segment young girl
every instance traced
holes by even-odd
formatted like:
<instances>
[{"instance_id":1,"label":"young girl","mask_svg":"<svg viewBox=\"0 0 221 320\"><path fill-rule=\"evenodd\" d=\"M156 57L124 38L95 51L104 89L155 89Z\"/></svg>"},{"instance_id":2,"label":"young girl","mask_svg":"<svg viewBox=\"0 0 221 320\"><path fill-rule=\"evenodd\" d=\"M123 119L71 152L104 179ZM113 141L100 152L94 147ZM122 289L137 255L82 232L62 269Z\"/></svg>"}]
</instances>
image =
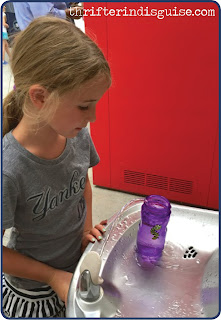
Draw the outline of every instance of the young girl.
<instances>
[{"instance_id":1,"label":"young girl","mask_svg":"<svg viewBox=\"0 0 221 320\"><path fill-rule=\"evenodd\" d=\"M5 12L6 8L7 7L3 6L2 13L2 64L7 64L9 63L5 61L5 53L6 51L10 59L10 52L8 44L8 37L7 28L9 27L6 21L6 16Z\"/></svg>"},{"instance_id":2,"label":"young girl","mask_svg":"<svg viewBox=\"0 0 221 320\"><path fill-rule=\"evenodd\" d=\"M8 246L3 248L3 312L8 317L62 317L72 276L82 252L88 243L101 239L104 230L105 220L92 229L92 193L87 171L100 161L86 126L90 122L95 121L96 104L110 86L111 82L110 69L102 53L95 43L71 23L61 19L52 17L40 17L32 22L28 27L17 36L13 49L11 63L15 84L14 89L4 100L3 109L3 229L12 228Z\"/></svg>"}]
</instances>

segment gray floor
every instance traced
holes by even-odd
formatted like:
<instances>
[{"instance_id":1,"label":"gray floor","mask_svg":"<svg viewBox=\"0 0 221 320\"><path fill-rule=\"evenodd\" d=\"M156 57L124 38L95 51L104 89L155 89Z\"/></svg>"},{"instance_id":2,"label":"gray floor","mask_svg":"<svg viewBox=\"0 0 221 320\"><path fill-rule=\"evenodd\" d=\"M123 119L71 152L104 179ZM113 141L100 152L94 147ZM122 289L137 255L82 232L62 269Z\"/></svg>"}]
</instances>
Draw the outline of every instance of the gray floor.
<instances>
[{"instance_id":1,"label":"gray floor","mask_svg":"<svg viewBox=\"0 0 221 320\"><path fill-rule=\"evenodd\" d=\"M106 189L98 187L93 184L92 169L89 169L89 175L92 187L93 197L93 223L94 225L98 223L102 220L110 218L113 214L117 212L127 203L131 200L139 198L137 195L116 191ZM14 82L9 65L2 65L3 73L2 71L3 81L3 97L5 97L9 91L13 89ZM9 235L9 231L6 231L4 238L4 243L6 243ZM6 59L8 62L8 58L6 54Z\"/></svg>"}]
</instances>

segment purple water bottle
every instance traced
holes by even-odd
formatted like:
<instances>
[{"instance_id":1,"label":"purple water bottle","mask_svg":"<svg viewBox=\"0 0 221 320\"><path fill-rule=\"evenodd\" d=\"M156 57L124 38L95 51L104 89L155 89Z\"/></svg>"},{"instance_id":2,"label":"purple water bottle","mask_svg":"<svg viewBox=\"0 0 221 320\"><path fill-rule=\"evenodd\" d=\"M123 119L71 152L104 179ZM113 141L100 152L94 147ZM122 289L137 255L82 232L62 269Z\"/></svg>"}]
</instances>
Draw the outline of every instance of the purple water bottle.
<instances>
[{"instance_id":1,"label":"purple water bottle","mask_svg":"<svg viewBox=\"0 0 221 320\"><path fill-rule=\"evenodd\" d=\"M165 197L157 195L152 195L145 198L144 202L141 209L141 220L137 236L137 257L139 264L143 267L147 266L151 263L153 264L157 263L161 256L164 248L165 239L166 235L166 228L170 217L171 211L171 206L169 201Z\"/></svg>"}]
</instances>

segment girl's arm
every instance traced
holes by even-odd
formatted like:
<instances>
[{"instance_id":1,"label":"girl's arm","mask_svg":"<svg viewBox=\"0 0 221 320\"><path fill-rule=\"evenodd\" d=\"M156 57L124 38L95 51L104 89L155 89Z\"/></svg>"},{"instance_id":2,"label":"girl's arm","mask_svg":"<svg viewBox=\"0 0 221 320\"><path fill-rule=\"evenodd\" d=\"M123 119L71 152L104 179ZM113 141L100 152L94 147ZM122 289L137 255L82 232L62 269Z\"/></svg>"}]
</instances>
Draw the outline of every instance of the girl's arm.
<instances>
[{"instance_id":1,"label":"girl's arm","mask_svg":"<svg viewBox=\"0 0 221 320\"><path fill-rule=\"evenodd\" d=\"M71 279L72 279L72 273L71 273L56 269L38 261L31 258L25 256L9 248L3 246L3 272L14 276L28 279L35 280L41 282L46 283L53 288L53 289L58 295L62 301L67 302L67 297Z\"/></svg>"},{"instance_id":2,"label":"girl's arm","mask_svg":"<svg viewBox=\"0 0 221 320\"><path fill-rule=\"evenodd\" d=\"M84 197L86 202L87 210L87 214L84 227L84 234L82 242L82 250L84 250L89 242L95 242L95 237L98 241L102 239L102 234L106 231L104 227L105 224L106 226L107 220L101 221L100 224L99 224L94 227L93 228L92 221L92 190L89 178L87 173L84 195Z\"/></svg>"},{"instance_id":3,"label":"girl's arm","mask_svg":"<svg viewBox=\"0 0 221 320\"><path fill-rule=\"evenodd\" d=\"M86 232L90 232L90 231L92 228L92 190L89 178L87 173L86 179L86 183L85 187L84 196L86 203L87 209L87 213L84 228L84 233Z\"/></svg>"},{"instance_id":4,"label":"girl's arm","mask_svg":"<svg viewBox=\"0 0 221 320\"><path fill-rule=\"evenodd\" d=\"M72 279L72 273L56 269L43 263L33 259L25 256L19 253L12 249L3 246L3 272L17 277L33 280L41 282L46 283L53 288L53 289L58 295L62 301L67 302L67 297L71 279ZM87 214L84 229L84 235L82 243L82 247L85 248L90 241L94 242L93 239L95 236L99 241L101 236L101 232L106 232L102 229L104 229L104 225L107 221L103 221L97 225L93 229L92 224L92 192L90 182L87 175L86 185L84 195L87 206Z\"/></svg>"},{"instance_id":5,"label":"girl's arm","mask_svg":"<svg viewBox=\"0 0 221 320\"><path fill-rule=\"evenodd\" d=\"M47 283L50 282L51 275L54 271L54 268L33 259L25 256L12 249L3 246L3 272L4 272L11 275L23 278L34 280L41 282Z\"/></svg>"}]
</instances>

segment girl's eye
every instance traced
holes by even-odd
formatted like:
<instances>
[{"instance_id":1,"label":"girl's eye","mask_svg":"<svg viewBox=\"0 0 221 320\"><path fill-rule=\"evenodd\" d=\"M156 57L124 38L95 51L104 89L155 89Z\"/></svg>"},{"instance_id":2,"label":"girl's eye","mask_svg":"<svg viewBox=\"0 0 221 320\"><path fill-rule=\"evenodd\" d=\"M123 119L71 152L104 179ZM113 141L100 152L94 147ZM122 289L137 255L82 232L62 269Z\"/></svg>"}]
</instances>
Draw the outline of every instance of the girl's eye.
<instances>
[{"instance_id":1,"label":"girl's eye","mask_svg":"<svg viewBox=\"0 0 221 320\"><path fill-rule=\"evenodd\" d=\"M88 106L79 106L78 108L81 110L86 111L84 110L88 110Z\"/></svg>"}]
</instances>

